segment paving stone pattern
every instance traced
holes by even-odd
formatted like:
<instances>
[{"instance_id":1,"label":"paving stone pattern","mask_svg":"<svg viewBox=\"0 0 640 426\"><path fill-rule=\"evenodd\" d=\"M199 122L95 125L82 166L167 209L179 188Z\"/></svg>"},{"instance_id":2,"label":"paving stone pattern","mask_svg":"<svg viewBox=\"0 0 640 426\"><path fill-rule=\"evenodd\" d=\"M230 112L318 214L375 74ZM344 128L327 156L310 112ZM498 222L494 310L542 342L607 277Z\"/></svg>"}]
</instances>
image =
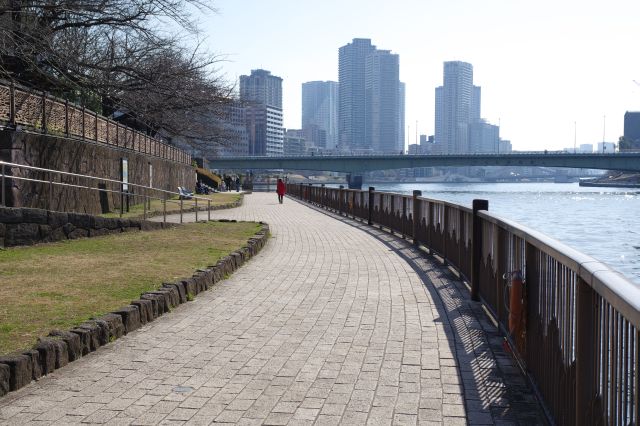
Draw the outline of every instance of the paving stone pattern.
<instances>
[{"instance_id":1,"label":"paving stone pattern","mask_svg":"<svg viewBox=\"0 0 640 426\"><path fill-rule=\"evenodd\" d=\"M0 399L0 424L75 424L79 423L197 425L214 424L400 424L544 424L542 413L511 359L502 350L499 336L478 305L468 301L467 290L439 265L419 253L403 240L361 223L337 218L289 199L279 205L275 194L254 194L247 196L241 208L211 213L214 218L267 221L273 236L263 251L225 281L159 319L38 381Z\"/></svg>"}]
</instances>

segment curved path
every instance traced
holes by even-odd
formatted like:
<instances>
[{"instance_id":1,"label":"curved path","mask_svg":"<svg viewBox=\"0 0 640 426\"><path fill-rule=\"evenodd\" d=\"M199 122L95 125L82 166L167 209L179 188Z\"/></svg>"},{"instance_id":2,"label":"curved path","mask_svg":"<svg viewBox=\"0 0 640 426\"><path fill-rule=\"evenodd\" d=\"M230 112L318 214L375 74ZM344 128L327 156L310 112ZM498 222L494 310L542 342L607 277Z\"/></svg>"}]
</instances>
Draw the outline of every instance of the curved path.
<instances>
[{"instance_id":1,"label":"curved path","mask_svg":"<svg viewBox=\"0 0 640 426\"><path fill-rule=\"evenodd\" d=\"M273 236L263 251L228 279L165 316L79 360L41 380L0 399L0 424L57 424L92 423L123 424L350 424L543 424L539 408L510 358L502 352L499 336L478 305L467 301L465 287L432 261L415 252L405 241L354 221L340 219L288 199L280 206L274 193L246 195L242 208L212 212L212 217L269 222Z\"/></svg>"}]
</instances>

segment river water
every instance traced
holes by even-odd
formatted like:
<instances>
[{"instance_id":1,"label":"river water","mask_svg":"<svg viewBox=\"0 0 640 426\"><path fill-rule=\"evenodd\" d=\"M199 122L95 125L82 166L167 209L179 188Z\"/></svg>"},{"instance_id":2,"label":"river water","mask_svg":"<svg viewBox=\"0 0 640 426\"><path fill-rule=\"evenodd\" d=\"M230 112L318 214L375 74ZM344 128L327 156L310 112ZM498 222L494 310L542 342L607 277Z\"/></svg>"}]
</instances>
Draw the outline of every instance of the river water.
<instances>
[{"instance_id":1,"label":"river water","mask_svg":"<svg viewBox=\"0 0 640 426\"><path fill-rule=\"evenodd\" d=\"M577 183L558 184L552 183L406 183L402 184L371 184L378 190L410 194L414 190L421 190L425 197L462 204L470 207L473 199L489 199L489 211L503 217L513 220L550 236L617 269L634 282L640 285L640 190L632 189L597 188L579 187Z\"/></svg>"}]
</instances>

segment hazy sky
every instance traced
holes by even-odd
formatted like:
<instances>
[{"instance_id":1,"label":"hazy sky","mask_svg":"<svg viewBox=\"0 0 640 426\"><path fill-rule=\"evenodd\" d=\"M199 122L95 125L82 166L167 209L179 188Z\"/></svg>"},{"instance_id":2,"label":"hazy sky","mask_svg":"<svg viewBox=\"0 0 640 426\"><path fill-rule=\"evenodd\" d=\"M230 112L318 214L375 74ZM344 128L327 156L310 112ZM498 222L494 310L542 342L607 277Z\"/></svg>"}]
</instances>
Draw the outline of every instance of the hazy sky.
<instances>
[{"instance_id":1,"label":"hazy sky","mask_svg":"<svg viewBox=\"0 0 640 426\"><path fill-rule=\"evenodd\" d=\"M606 141L616 141L623 132L623 116L626 110L640 110L640 0L540 0L532 1L510 0L322 0L214 0L218 12L201 19L210 50L223 56L221 71L232 81L256 68L264 68L283 78L284 122L286 128L299 128L301 124L301 84L308 80L338 80L338 49L355 38L370 38L378 48L391 50L400 55L400 77L407 84L406 119L413 144L417 120L419 134L434 134L434 88L442 83L443 62L453 60L469 61L474 67L474 84L482 86L482 116L495 124L501 123L501 137L512 141L515 150L559 149L574 146L574 121L577 128L577 144L602 142L606 115Z\"/></svg>"}]
</instances>

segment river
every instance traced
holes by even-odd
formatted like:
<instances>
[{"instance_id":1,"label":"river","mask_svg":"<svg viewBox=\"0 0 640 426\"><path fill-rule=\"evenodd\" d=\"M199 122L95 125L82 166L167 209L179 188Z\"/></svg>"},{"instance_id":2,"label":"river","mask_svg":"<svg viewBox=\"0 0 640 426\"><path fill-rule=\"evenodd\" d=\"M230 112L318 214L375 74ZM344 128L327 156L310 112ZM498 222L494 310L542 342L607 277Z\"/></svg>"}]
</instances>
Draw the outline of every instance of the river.
<instances>
[{"instance_id":1,"label":"river","mask_svg":"<svg viewBox=\"0 0 640 426\"><path fill-rule=\"evenodd\" d=\"M493 213L515 221L546 234L605 263L621 272L632 281L640 285L640 191L636 189L595 188L579 187L577 183L558 184L554 183L405 183L401 184L373 184L377 190L406 193L410 194L414 190L422 190L423 196L470 206L473 199L489 199L489 210Z\"/></svg>"}]
</instances>

